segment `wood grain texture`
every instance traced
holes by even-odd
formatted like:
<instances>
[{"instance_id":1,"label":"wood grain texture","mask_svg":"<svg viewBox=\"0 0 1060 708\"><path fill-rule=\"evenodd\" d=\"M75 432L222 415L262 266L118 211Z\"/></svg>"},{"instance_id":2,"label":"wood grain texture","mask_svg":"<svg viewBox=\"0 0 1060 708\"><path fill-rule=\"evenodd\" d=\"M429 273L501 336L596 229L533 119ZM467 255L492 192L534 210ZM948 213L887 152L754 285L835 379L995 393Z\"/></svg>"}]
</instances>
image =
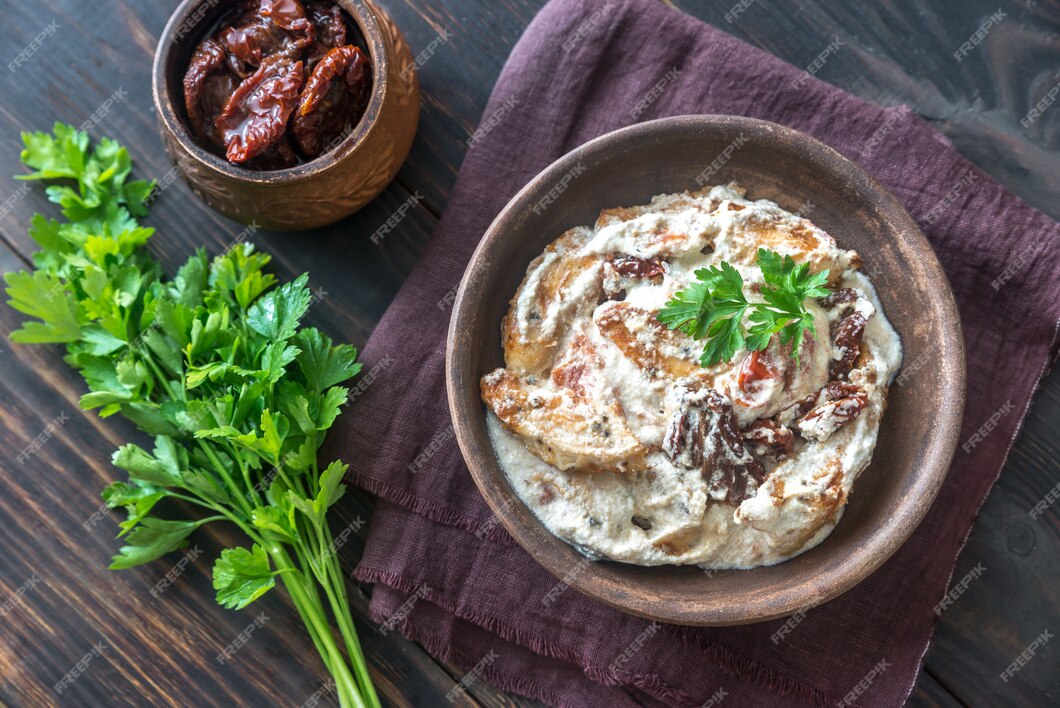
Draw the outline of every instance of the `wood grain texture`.
<instances>
[{"instance_id":1,"label":"wood grain texture","mask_svg":"<svg viewBox=\"0 0 1060 708\"><path fill-rule=\"evenodd\" d=\"M674 0L678 7L801 68L809 65L832 38L839 37L843 48L828 58L816 76L882 106L907 104L947 135L956 149L1028 202L1056 218L1060 217L1060 110L1048 111L1025 127L1021 120L1060 80L1060 4L1054 0L941 0L858 2L815 0L793 4L784 0L754 0L744 11L731 14L736 2L703 0ZM961 46L996 12L1004 13L1000 21L990 26L983 40L964 53Z\"/></svg>"},{"instance_id":2,"label":"wood grain texture","mask_svg":"<svg viewBox=\"0 0 1060 708\"><path fill-rule=\"evenodd\" d=\"M959 708L963 705L944 687L930 675L925 673L920 678L910 698L909 705L921 708Z\"/></svg>"},{"instance_id":3,"label":"wood grain texture","mask_svg":"<svg viewBox=\"0 0 1060 708\"><path fill-rule=\"evenodd\" d=\"M220 526L205 529L193 538L203 552L157 601L149 592L181 556L119 574L103 569L114 550L115 518L109 515L87 530L82 525L99 507L98 490L118 474L107 461L113 447L134 435L126 424L80 413L75 404L84 385L62 364L59 350L15 347L0 341L0 511L0 603L39 577L0 621L0 702L15 705L297 705L311 696L325 676L282 593L271 593L260 606L270 618L222 672L215 655L254 619L255 611L227 612L214 604L208 570L219 548L239 540ZM678 7L799 66L806 66L834 36L841 36L848 50L834 54L817 76L880 104L907 103L941 129L961 152L1031 204L1060 217L1060 108L1055 105L1026 127L1019 122L1060 80L1060 4L1055 0L928 0L851 3L841 0L755 0L733 23L725 20L736 0L674 0ZM511 48L543 0L386 0L380 3L399 24L415 55L445 32L447 37L420 69L423 103L418 138L396 181L371 206L337 225L307 234L254 234L249 238L272 254L281 278L309 270L318 297L310 313L312 323L359 346L364 342L428 240L497 76ZM1055 704L1060 692L1054 643L1005 684L998 675L1045 626L1059 628L1056 559L1060 553L1057 506L1033 520L1027 514L1060 480L1055 425L1060 416L1060 377L1054 373L1041 389L1006 466L969 539L954 575L955 583L979 561L988 569L942 616L912 706ZM119 89L124 95L89 131L95 136L110 135L130 147L140 175L162 177L169 169L150 107L149 72L154 43L176 0L44 0L34 3L0 2L0 202L17 192L3 176L19 172L17 131L47 129L55 119L80 124ZM391 634L384 636L360 623L374 678L391 705L441 705L464 667L439 665L417 646ZM244 230L203 207L182 183L175 183L155 202L150 222L160 230L151 247L170 268L201 244L216 253ZM51 210L40 190L33 187L0 214L0 270L20 268L34 248L25 231L33 212ZM102 638L109 644L63 695L51 688ZM477 681L466 702L492 706L531 705ZM999 7L1007 16L960 62L951 55ZM58 414L70 417L39 453L20 465L16 457ZM377 246L369 238L414 192L424 198ZM371 513L371 499L351 493L340 506L340 525ZM59 26L15 72L5 66L54 20ZM345 568L355 565L364 539L360 535L340 551ZM15 328L16 314L0 306L0 335ZM355 614L363 616L367 597L354 591Z\"/></svg>"},{"instance_id":4,"label":"wood grain texture","mask_svg":"<svg viewBox=\"0 0 1060 708\"><path fill-rule=\"evenodd\" d=\"M1060 603L1060 525L1055 504L1043 513L1032 513L1036 505L1058 496L1057 461L1060 457L1057 423L1060 418L1060 378L1054 373L1037 393L1023 430L996 485L987 500L952 576L951 589L959 586L963 578L977 576L942 615L926 662L927 670L966 705L981 705L984 696L1003 697L1007 705L1054 705L1060 697L1060 674L1056 670L1059 653L1053 639L1007 682L1000 675L1045 629L1057 634Z\"/></svg>"}]
</instances>

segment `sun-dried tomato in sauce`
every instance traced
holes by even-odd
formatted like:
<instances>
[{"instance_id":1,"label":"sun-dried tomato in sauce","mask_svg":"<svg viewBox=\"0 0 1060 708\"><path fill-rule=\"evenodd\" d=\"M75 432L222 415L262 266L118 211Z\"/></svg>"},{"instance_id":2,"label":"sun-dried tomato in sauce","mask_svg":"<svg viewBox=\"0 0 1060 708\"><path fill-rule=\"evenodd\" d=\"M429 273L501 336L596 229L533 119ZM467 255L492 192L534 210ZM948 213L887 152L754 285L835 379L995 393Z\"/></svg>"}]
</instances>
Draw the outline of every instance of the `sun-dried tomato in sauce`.
<instances>
[{"instance_id":1,"label":"sun-dried tomato in sauce","mask_svg":"<svg viewBox=\"0 0 1060 708\"><path fill-rule=\"evenodd\" d=\"M843 306L852 305L857 299L857 293L854 289L848 288L840 288L830 293L823 298L819 299L819 304L826 309L830 309L839 306Z\"/></svg>"},{"instance_id":2,"label":"sun-dried tomato in sauce","mask_svg":"<svg viewBox=\"0 0 1060 708\"><path fill-rule=\"evenodd\" d=\"M782 459L793 453L795 440L793 431L787 427L779 424L774 419L761 419L752 422L749 426L741 431L744 440L750 442L754 452L759 455L771 455L778 459Z\"/></svg>"},{"instance_id":3,"label":"sun-dried tomato in sauce","mask_svg":"<svg viewBox=\"0 0 1060 708\"><path fill-rule=\"evenodd\" d=\"M865 315L855 309L840 321L833 334L833 344L840 353L840 358L832 361L829 368L829 379L834 380L841 380L845 379L854 366L860 354L862 341L867 323Z\"/></svg>"},{"instance_id":4,"label":"sun-dried tomato in sauce","mask_svg":"<svg viewBox=\"0 0 1060 708\"><path fill-rule=\"evenodd\" d=\"M742 391L751 392L761 381L778 378L778 373L772 360L764 351L756 350L748 353L741 364L738 375L738 386Z\"/></svg>"},{"instance_id":5,"label":"sun-dried tomato in sauce","mask_svg":"<svg viewBox=\"0 0 1060 708\"><path fill-rule=\"evenodd\" d=\"M845 424L859 416L868 403L867 392L859 386L839 381L831 381L822 389L817 406L804 415L798 422L799 430L805 438L813 440L825 440Z\"/></svg>"},{"instance_id":6,"label":"sun-dried tomato in sauce","mask_svg":"<svg viewBox=\"0 0 1060 708\"><path fill-rule=\"evenodd\" d=\"M622 255L614 258L611 262L616 271L622 276L628 278L652 278L663 275L666 271L662 261L657 258L640 258Z\"/></svg>"},{"instance_id":7,"label":"sun-dried tomato in sauce","mask_svg":"<svg viewBox=\"0 0 1060 708\"><path fill-rule=\"evenodd\" d=\"M764 466L750 454L746 448L729 398L713 389L679 386L675 388L677 403L664 437L662 448L674 463L687 468L700 470L711 496L737 506L744 500L753 496L766 477Z\"/></svg>"},{"instance_id":8,"label":"sun-dried tomato in sauce","mask_svg":"<svg viewBox=\"0 0 1060 708\"><path fill-rule=\"evenodd\" d=\"M318 156L337 144L362 119L371 94L372 68L361 39L336 3L323 0L243 0L195 50L184 78L185 105L191 131L204 146L222 150L228 160L252 169L269 170L290 167Z\"/></svg>"}]
</instances>

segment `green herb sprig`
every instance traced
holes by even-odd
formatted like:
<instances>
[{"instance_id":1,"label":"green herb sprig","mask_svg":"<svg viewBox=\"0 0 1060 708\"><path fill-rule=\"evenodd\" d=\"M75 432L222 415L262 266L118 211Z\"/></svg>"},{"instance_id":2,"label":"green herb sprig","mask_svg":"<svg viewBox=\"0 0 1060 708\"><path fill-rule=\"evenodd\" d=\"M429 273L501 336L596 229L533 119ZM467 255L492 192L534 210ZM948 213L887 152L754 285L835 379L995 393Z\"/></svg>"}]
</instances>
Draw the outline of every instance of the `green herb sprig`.
<instances>
[{"instance_id":1,"label":"green herb sprig","mask_svg":"<svg viewBox=\"0 0 1060 708\"><path fill-rule=\"evenodd\" d=\"M826 287L829 270L811 274L807 263L796 265L790 255L783 256L773 251L762 248L757 252L756 263L762 271L765 284L760 291L765 303L750 303L743 292L743 278L733 266L726 262L695 271L697 281L675 294L658 313L657 319L671 329L678 329L696 340L707 338L699 362L705 367L731 360L741 348L753 351L765 349L773 335L778 333L781 344L791 343L792 356L798 366L800 349L806 332L816 337L813 315L806 308L805 301L809 298L819 298L830 294ZM752 324L745 333L743 322L745 315Z\"/></svg>"},{"instance_id":2,"label":"green herb sprig","mask_svg":"<svg viewBox=\"0 0 1060 708\"><path fill-rule=\"evenodd\" d=\"M355 347L334 343L317 329L299 326L311 301L306 275L274 288L275 278L264 270L271 258L242 243L211 261L201 248L167 281L158 262L142 247L154 231L137 222L154 187L152 182L127 180L132 168L127 150L108 138L91 148L87 134L58 123L52 133L25 133L22 161L36 171L22 178L48 181L47 196L61 207L65 221L35 216L29 233L42 248L34 255L35 271L5 274L11 307L34 318L10 336L17 343L64 343L67 362L82 373L88 387L79 404L106 417L118 412L154 439L151 451L136 444L124 444L113 454L113 464L128 473L128 480L111 484L102 493L107 506L128 512L118 535L124 542L110 567L117 570L147 563L186 545L189 534L207 523L228 522L243 530L251 546L223 549L212 570L218 604L241 610L281 580L334 680L341 706L379 706L355 630L326 512L343 496L346 465L336 460L321 470L315 454L348 396L341 384L359 372ZM195 518L165 518L158 513L162 500L178 500L205 511Z\"/></svg>"}]
</instances>

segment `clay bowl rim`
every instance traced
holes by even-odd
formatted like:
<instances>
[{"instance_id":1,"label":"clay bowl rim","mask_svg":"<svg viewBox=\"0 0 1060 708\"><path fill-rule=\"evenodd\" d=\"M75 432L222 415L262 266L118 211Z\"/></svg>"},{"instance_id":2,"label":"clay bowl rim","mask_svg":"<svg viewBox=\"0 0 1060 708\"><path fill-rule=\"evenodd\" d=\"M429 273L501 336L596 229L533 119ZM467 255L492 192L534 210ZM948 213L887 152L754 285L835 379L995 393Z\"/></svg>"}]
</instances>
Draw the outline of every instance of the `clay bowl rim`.
<instances>
[{"instance_id":1,"label":"clay bowl rim","mask_svg":"<svg viewBox=\"0 0 1060 708\"><path fill-rule=\"evenodd\" d=\"M578 146L539 173L511 199L491 224L470 259L455 297L446 346L446 389L455 436L476 485L496 517L522 548L557 578L593 598L631 614L668 623L699 626L722 626L755 623L786 616L835 598L869 576L906 541L926 515L944 481L955 452L963 416L966 390L966 365L959 313L949 283L929 242L906 211L888 191L854 163L815 138L785 126L757 119L722 115L688 115L660 119L619 129ZM588 161L627 141L651 141L667 131L736 130L772 144L783 144L830 171L873 209L923 265L927 290L934 292L941 336L940 358L949 363L940 372L938 417L924 423L923 465L913 473L902 503L887 516L885 524L859 537L856 551L827 566L819 573L795 585L775 579L743 597L726 597L707 606L678 602L646 603L630 578L603 577L596 561L583 572L571 573L574 549L547 531L515 494L501 469L483 426L474 417L484 409L477 390L481 372L471 370L472 348L460 334L473 330L480 301L502 294L485 292L488 257L505 240L513 224L523 218L540 195L581 161ZM513 508L523 508L525 522L513 516ZM755 574L759 569L723 572ZM617 206L613 204L593 204L596 209ZM828 538L813 551L827 549Z\"/></svg>"},{"instance_id":2,"label":"clay bowl rim","mask_svg":"<svg viewBox=\"0 0 1060 708\"><path fill-rule=\"evenodd\" d=\"M183 0L171 14L158 40L152 62L152 95L156 111L163 129L176 140L187 155L200 165L229 179L249 184L270 185L296 184L314 179L330 171L354 154L378 122L389 86L388 77L390 58L376 17L364 0L335 0L358 28L365 40L373 66L373 81L371 98L356 126L336 145L324 154L293 167L276 170L253 170L240 167L200 146L185 123L182 96L176 103L169 86L166 64L178 41L199 42L213 23L205 23L206 17L223 15L239 0ZM203 5L209 5L201 19L192 23L184 38L177 40L176 31L187 24L191 15Z\"/></svg>"}]
</instances>

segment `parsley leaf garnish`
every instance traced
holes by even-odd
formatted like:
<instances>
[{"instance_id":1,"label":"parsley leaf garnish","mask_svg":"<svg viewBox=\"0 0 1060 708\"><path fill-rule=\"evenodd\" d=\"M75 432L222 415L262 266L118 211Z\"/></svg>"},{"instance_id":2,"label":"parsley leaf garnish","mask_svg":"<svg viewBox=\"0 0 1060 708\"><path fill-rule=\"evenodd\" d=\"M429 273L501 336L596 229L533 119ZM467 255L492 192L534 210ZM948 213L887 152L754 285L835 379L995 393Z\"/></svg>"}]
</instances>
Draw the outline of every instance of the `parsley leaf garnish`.
<instances>
[{"instance_id":1,"label":"parsley leaf garnish","mask_svg":"<svg viewBox=\"0 0 1060 708\"><path fill-rule=\"evenodd\" d=\"M658 314L658 320L672 329L679 329L695 339L709 338L700 359L703 366L711 366L719 362L730 360L744 343L744 338L739 325L750 305L743 293L743 279L739 272L728 263L723 261L718 265L695 271L698 281L685 290L677 293Z\"/></svg>"},{"instance_id":2,"label":"parsley leaf garnish","mask_svg":"<svg viewBox=\"0 0 1060 708\"><path fill-rule=\"evenodd\" d=\"M800 349L806 331L816 337L813 315L805 307L805 299L824 297L830 293L825 287L829 273L828 269L811 275L808 263L796 264L790 255L781 256L775 252L759 248L756 262L761 268L766 285L762 286L761 293L768 306L757 306L748 318L754 323L748 333L753 349L764 348L774 333L779 333L780 344L791 344L792 355L798 366Z\"/></svg>"},{"instance_id":3,"label":"parsley leaf garnish","mask_svg":"<svg viewBox=\"0 0 1060 708\"><path fill-rule=\"evenodd\" d=\"M798 366L800 349L806 332L816 336L813 315L806 308L805 299L825 297L829 292L825 287L829 272L810 273L808 263L796 265L792 257L762 248L758 250L756 262L762 272L765 284L760 291L765 303L750 303L743 292L743 279L739 272L727 262L695 271L697 281L675 294L658 313L657 319L671 329L678 329L696 340L707 339L699 362L705 367L731 360L742 347L750 351L765 349L774 334L778 334L781 344L791 343L792 356ZM752 324L744 334L743 321L745 314Z\"/></svg>"},{"instance_id":4,"label":"parsley leaf garnish","mask_svg":"<svg viewBox=\"0 0 1060 708\"><path fill-rule=\"evenodd\" d=\"M130 568L184 547L196 527L213 522L231 523L248 537L251 545L224 549L212 568L218 604L241 609L272 588L280 577L334 679L342 705L379 706L354 629L342 571L327 518L329 509L344 494L346 465L337 461L319 468L316 453L349 394L341 384L359 372L356 349L300 324L312 300L306 274L281 285L265 269L271 258L243 242L211 260L201 248L167 281L157 260L143 247L154 231L139 224L154 183L128 180L132 163L125 148L106 138L92 146L86 133L58 123L52 133L24 133L23 162L36 171L21 178L48 181L47 197L61 207L64 220L35 216L29 233L42 248L34 256L35 271L5 274L11 306L33 318L10 336L17 343L65 343L68 363L81 373L88 387L79 404L105 417L119 413L155 440L151 451L133 443L120 446L111 459L129 478L112 484L102 493L107 506L127 512L118 534L123 543L110 568ZM185 512L190 504L204 511L192 519L164 518L159 514ZM165 500L179 500L184 505L158 504ZM328 622L338 625L338 642Z\"/></svg>"}]
</instances>

